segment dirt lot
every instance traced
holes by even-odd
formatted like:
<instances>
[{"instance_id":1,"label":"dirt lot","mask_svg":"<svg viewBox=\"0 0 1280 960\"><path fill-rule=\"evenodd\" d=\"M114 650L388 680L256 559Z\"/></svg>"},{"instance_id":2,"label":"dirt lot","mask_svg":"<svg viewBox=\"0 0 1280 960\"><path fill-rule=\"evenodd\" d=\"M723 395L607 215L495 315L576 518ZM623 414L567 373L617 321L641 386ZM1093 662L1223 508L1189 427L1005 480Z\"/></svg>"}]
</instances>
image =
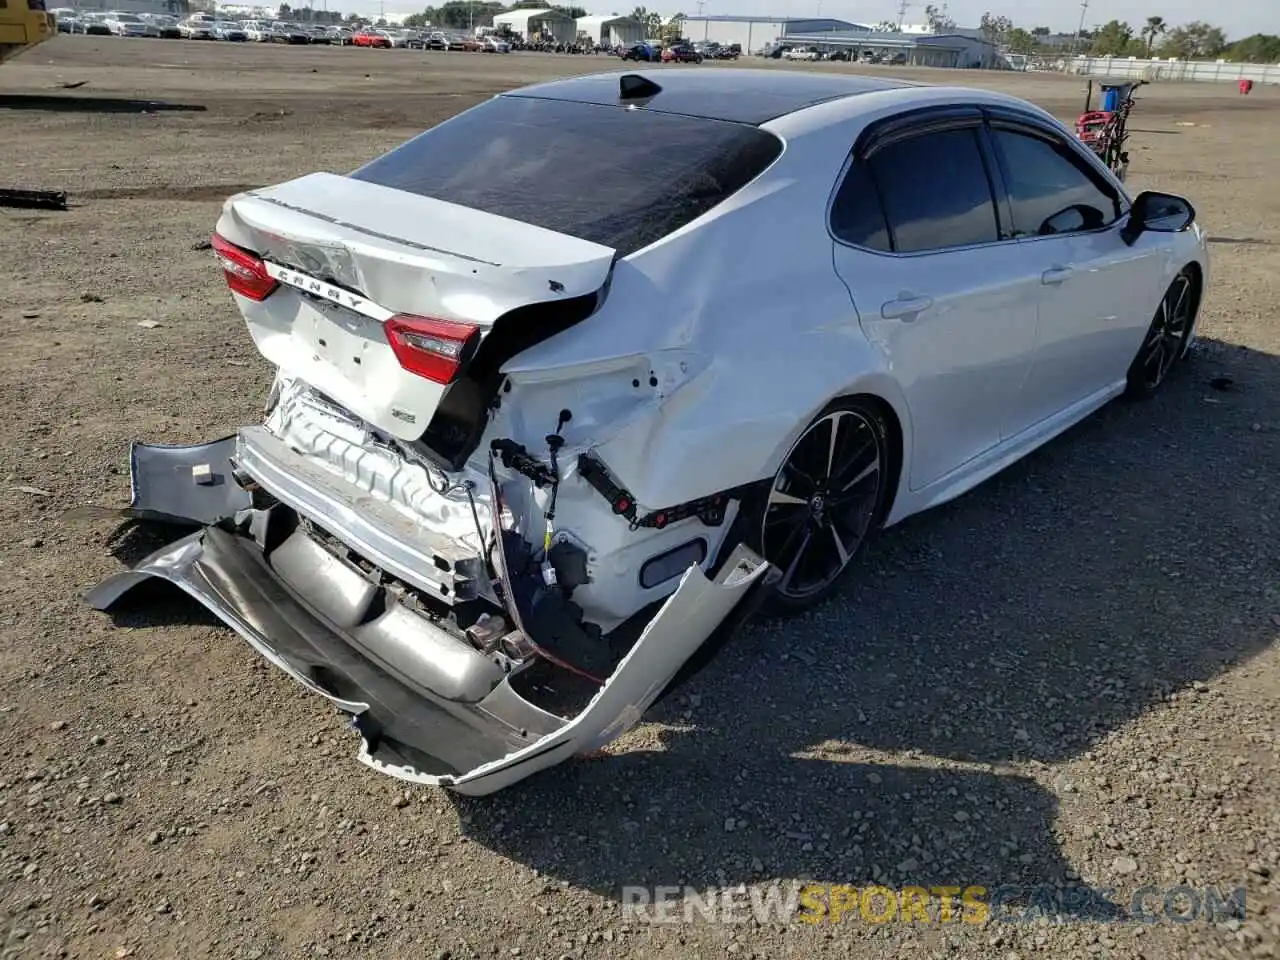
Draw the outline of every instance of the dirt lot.
<instances>
[{"instance_id":1,"label":"dirt lot","mask_svg":"<svg viewBox=\"0 0 1280 960\"><path fill-rule=\"evenodd\" d=\"M114 623L81 604L84 590L159 542L115 533L113 521L65 518L70 507L127 503L127 443L134 438L179 443L224 435L257 416L270 371L257 359L203 242L226 194L319 169L343 172L487 95L541 77L602 68L595 58L281 48L63 37L0 70L0 180L70 191L69 213L0 212L0 670L0 896L5 956L141 957L760 957L1280 956L1280 487L1280 197L1266 158L1280 156L1280 89L1239 97L1227 84L1147 87L1135 115L1134 183L1188 194L1213 237L1214 270L1200 354L1163 396L1146 404L1118 403L977 492L887 534L843 597L800 622L755 624L697 680L598 760L574 762L483 802L412 789L360 767L342 722L190 603L172 598ZM1111 886L1122 905L1142 885L1247 888L1247 918L1230 922L902 924L707 923L649 926L622 918L622 885L762 886L805 878L824 884ZM1084 98L1080 79L963 73L956 80L1011 89L1070 119ZM149 97L205 107L203 112L103 113L70 97ZM56 111L26 95L64 98Z\"/></svg>"}]
</instances>

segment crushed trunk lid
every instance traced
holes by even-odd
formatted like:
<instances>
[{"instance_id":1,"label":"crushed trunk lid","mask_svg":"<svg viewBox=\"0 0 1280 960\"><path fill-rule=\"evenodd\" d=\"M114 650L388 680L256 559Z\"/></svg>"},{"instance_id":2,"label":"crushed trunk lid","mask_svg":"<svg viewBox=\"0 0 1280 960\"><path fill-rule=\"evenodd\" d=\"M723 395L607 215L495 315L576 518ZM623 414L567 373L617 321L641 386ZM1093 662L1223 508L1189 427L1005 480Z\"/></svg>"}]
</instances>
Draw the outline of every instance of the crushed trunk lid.
<instances>
[{"instance_id":1,"label":"crushed trunk lid","mask_svg":"<svg viewBox=\"0 0 1280 960\"><path fill-rule=\"evenodd\" d=\"M286 373L300 377L373 426L406 441L420 437L447 387L403 369L392 350L383 324L397 313L474 325L482 337L504 313L532 304L568 300L601 291L609 278L616 252L611 248L500 216L339 175L319 173L229 198L217 225L219 235L262 258L281 287L260 302L239 297L239 304L261 354Z\"/></svg>"}]
</instances>

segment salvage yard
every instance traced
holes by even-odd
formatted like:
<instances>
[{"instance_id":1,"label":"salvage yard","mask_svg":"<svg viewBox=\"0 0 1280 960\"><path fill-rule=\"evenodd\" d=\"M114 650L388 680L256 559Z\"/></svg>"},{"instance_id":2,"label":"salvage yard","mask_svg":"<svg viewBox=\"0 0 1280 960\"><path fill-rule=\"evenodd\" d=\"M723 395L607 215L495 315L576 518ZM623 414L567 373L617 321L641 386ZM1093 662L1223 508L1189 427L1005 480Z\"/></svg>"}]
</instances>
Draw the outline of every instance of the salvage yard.
<instances>
[{"instance_id":1,"label":"salvage yard","mask_svg":"<svg viewBox=\"0 0 1280 960\"><path fill-rule=\"evenodd\" d=\"M1197 84L1144 86L1133 115L1132 184L1187 195L1211 237L1212 273L1197 354L1167 391L1148 403L1119 402L970 495L887 532L840 597L798 621L752 623L707 670L597 759L576 760L479 801L403 785L356 762L357 739L321 701L291 682L190 600L165 593L113 621L80 601L91 585L165 541L85 508L127 504L130 439L179 444L224 436L259 417L271 371L255 353L206 243L224 197L320 169L342 173L486 96L538 79L620 66L611 58L189 43L66 36L0 68L0 186L67 190L68 211L0 210L0 736L0 957L724 957L1280 957L1280 270L1280 89ZM649 925L622 915L623 886L765 889L798 881L866 887L1111 888L1118 904L1149 884L1158 923L868 922L856 908L835 925L786 921ZM912 79L991 86L1029 98L1071 122L1085 101L1081 77L914 70ZM1175 886L1247 891L1244 918L1172 920L1163 896ZM843 63L797 67L747 58L737 65L848 71ZM145 112L120 101L164 101Z\"/></svg>"}]
</instances>

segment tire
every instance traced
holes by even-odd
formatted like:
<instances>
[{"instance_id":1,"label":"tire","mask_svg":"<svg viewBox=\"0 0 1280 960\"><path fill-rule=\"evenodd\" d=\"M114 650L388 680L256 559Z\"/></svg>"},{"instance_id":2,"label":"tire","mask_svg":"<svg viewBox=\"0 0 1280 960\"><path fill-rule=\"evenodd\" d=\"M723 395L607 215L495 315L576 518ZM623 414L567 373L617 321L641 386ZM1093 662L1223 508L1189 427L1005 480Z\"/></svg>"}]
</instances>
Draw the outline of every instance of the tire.
<instances>
[{"instance_id":1,"label":"tire","mask_svg":"<svg viewBox=\"0 0 1280 960\"><path fill-rule=\"evenodd\" d=\"M1184 268L1174 279L1162 298L1140 347L1128 370L1126 393L1129 397L1144 398L1154 395L1174 371L1178 360L1185 358L1199 306L1200 292L1197 277L1190 268Z\"/></svg>"},{"instance_id":2,"label":"tire","mask_svg":"<svg viewBox=\"0 0 1280 960\"><path fill-rule=\"evenodd\" d=\"M816 416L788 451L777 473L754 504L744 504L743 540L780 570L782 577L762 606L765 616L787 617L812 609L836 592L870 537L880 528L891 499L895 467L890 425L876 403L857 397L834 401Z\"/></svg>"}]
</instances>

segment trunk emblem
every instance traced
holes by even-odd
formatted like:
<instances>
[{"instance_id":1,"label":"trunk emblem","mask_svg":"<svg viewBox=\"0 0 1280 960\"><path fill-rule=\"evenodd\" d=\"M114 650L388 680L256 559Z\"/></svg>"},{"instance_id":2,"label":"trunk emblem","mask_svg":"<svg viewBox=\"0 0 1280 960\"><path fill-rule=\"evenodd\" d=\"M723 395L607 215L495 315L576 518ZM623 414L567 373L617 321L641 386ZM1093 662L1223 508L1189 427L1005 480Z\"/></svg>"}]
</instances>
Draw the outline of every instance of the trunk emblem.
<instances>
[{"instance_id":1,"label":"trunk emblem","mask_svg":"<svg viewBox=\"0 0 1280 960\"><path fill-rule=\"evenodd\" d=\"M340 306L381 323L393 316L393 312L367 299L338 286L302 272L267 260L265 266L268 275L282 283L292 287L312 296Z\"/></svg>"}]
</instances>

